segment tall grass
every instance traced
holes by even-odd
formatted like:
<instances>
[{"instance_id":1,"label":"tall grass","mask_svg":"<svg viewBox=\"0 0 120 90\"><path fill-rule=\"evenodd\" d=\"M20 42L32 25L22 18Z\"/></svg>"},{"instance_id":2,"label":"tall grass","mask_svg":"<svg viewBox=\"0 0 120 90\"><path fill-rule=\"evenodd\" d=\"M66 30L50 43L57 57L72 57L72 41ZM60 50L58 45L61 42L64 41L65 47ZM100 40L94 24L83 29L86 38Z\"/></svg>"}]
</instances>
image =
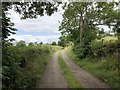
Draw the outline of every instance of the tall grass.
<instances>
[{"instance_id":1,"label":"tall grass","mask_svg":"<svg viewBox=\"0 0 120 90\"><path fill-rule=\"evenodd\" d=\"M36 80L41 79L42 76L48 61L50 57L53 53L55 51L60 48L56 46L46 45L41 45L25 46L11 46L13 45L9 46L6 50L3 51L7 52L3 55L3 66L2 64L3 70L3 74L2 72L3 78L3 84L2 82L3 89L6 88L11 89L20 88L22 89L34 87L36 83Z\"/></svg>"},{"instance_id":2,"label":"tall grass","mask_svg":"<svg viewBox=\"0 0 120 90\"><path fill-rule=\"evenodd\" d=\"M68 87L71 88L82 88L82 87L77 81L74 77L72 73L69 69L67 65L65 64L61 55L61 50L58 54L59 64L61 68L61 70L65 78L68 83Z\"/></svg>"},{"instance_id":3,"label":"tall grass","mask_svg":"<svg viewBox=\"0 0 120 90\"><path fill-rule=\"evenodd\" d=\"M109 86L112 88L120 88L120 77L117 75L119 75L118 68L119 64L118 66L118 60L112 57L113 56L109 57L105 57L100 60L96 58L97 59L89 59L91 58L82 59L82 60L78 58L77 57L73 51L72 52L72 47L69 47L65 49L65 51L70 58L77 64L82 68L89 72L100 79L104 82Z\"/></svg>"}]
</instances>

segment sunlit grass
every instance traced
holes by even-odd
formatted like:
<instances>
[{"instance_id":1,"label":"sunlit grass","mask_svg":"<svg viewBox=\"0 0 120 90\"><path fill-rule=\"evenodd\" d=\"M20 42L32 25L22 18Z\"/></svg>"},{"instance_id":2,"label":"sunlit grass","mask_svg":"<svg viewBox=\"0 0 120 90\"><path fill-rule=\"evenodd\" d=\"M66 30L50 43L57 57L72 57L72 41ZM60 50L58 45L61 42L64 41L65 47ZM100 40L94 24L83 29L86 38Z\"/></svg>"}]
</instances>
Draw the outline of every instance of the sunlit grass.
<instances>
[{"instance_id":1,"label":"sunlit grass","mask_svg":"<svg viewBox=\"0 0 120 90\"><path fill-rule=\"evenodd\" d=\"M101 39L103 39L108 41L113 40L117 40L119 39L115 36L106 36Z\"/></svg>"},{"instance_id":2,"label":"sunlit grass","mask_svg":"<svg viewBox=\"0 0 120 90\"><path fill-rule=\"evenodd\" d=\"M61 50L58 54L59 64L61 68L63 74L65 78L68 83L69 88L82 88L82 86L77 82L72 73L64 62L61 55Z\"/></svg>"},{"instance_id":3,"label":"sunlit grass","mask_svg":"<svg viewBox=\"0 0 120 90\"><path fill-rule=\"evenodd\" d=\"M96 60L91 60L88 58L81 60L78 58L77 57L74 52L73 52L71 48L73 47L68 47L70 48L65 48L65 51L70 58L77 64L82 68L87 71L89 72L100 79L104 82L109 86L113 88L120 88L120 77L118 75L118 67L116 66L120 66L118 64L118 61L115 59L111 57L105 57L100 60L94 59Z\"/></svg>"}]
</instances>

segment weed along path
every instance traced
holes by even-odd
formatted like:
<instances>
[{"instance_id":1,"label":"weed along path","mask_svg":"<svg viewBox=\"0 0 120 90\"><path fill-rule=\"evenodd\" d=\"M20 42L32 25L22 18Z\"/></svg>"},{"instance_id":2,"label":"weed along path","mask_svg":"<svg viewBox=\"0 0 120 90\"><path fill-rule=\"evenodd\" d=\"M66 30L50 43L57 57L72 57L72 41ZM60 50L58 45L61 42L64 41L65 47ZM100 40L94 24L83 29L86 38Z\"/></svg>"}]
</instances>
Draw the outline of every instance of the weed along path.
<instances>
[{"instance_id":1,"label":"weed along path","mask_svg":"<svg viewBox=\"0 0 120 90\"><path fill-rule=\"evenodd\" d=\"M58 52L55 52L51 58L51 59L48 63L47 67L42 79L37 82L37 84L36 88L70 88L71 83L70 81L71 77L72 79L72 86L73 84L73 80L74 82L75 83L81 85L80 88L107 88L105 89L110 88L106 86L108 85L106 85L98 79L89 73L85 71L82 69L71 60L68 58L64 51L62 51L62 55L60 54L58 58L58 53L61 51L56 51ZM69 80L67 80L68 78L67 79L64 77L70 77ZM63 64L60 64L60 60L62 60L61 63ZM69 75L67 74L68 72L69 74ZM64 67L63 65L64 62ZM67 75L69 76L64 76ZM68 83L69 81L70 83ZM75 84L74 86L76 86Z\"/></svg>"},{"instance_id":2,"label":"weed along path","mask_svg":"<svg viewBox=\"0 0 120 90\"><path fill-rule=\"evenodd\" d=\"M48 65L44 74L43 78L39 81L37 82L37 86L35 87L40 88L68 88L68 85L65 79L64 78L64 77L61 72L60 67L58 63L58 52L56 52L52 57L50 61L49 60Z\"/></svg>"},{"instance_id":3,"label":"weed along path","mask_svg":"<svg viewBox=\"0 0 120 90\"><path fill-rule=\"evenodd\" d=\"M105 84L95 77L93 76L89 73L85 71L78 66L71 60L68 58L64 51L62 51L62 57L64 61L71 71L76 79L77 81L78 79L78 81L83 87L84 88L108 88Z\"/></svg>"}]
</instances>

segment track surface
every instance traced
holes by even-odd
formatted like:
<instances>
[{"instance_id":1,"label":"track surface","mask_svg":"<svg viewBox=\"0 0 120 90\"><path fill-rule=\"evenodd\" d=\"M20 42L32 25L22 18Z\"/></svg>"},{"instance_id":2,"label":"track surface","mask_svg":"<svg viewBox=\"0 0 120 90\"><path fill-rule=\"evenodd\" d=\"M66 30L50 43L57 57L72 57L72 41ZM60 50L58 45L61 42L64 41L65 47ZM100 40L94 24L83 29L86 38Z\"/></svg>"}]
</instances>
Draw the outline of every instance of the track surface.
<instances>
[{"instance_id":1,"label":"track surface","mask_svg":"<svg viewBox=\"0 0 120 90\"><path fill-rule=\"evenodd\" d=\"M68 58L64 51L62 51L62 57L64 60L64 61L72 72L74 76L76 79L76 81L77 79L79 83L85 88L108 88L105 84L95 77L89 73L85 71L82 69L71 60Z\"/></svg>"},{"instance_id":2,"label":"track surface","mask_svg":"<svg viewBox=\"0 0 120 90\"><path fill-rule=\"evenodd\" d=\"M68 88L68 86L66 80L65 81L64 77L61 72L60 67L58 63L58 52L56 52L52 57L50 61L49 60L48 65L43 77L42 80L38 81L37 83L37 85L38 83L37 88Z\"/></svg>"},{"instance_id":3,"label":"track surface","mask_svg":"<svg viewBox=\"0 0 120 90\"><path fill-rule=\"evenodd\" d=\"M68 88L68 85L63 75L62 74L60 67L58 63L58 52L60 51L58 51L54 54L53 55L51 59L48 63L47 69L46 70L44 74L42 79L41 80L37 82L37 88ZM89 73L85 71L82 69L71 60L70 61L70 57L69 59L63 50L62 52L62 57L64 61L71 71L76 79L80 84L80 86L81 84L83 88L108 88L105 84L95 77Z\"/></svg>"}]
</instances>

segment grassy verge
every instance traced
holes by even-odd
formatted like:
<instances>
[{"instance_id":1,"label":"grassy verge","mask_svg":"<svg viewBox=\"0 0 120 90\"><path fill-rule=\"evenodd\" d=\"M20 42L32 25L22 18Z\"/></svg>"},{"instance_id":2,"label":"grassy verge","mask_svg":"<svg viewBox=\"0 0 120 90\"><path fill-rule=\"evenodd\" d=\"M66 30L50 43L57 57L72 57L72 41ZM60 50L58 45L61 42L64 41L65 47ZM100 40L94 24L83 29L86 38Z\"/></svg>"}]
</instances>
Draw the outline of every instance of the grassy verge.
<instances>
[{"instance_id":1,"label":"grassy verge","mask_svg":"<svg viewBox=\"0 0 120 90\"><path fill-rule=\"evenodd\" d=\"M28 47L28 51L27 49L23 54L24 55L23 58L25 58L27 62L27 66L29 70L31 67L32 71L36 72L35 73L35 77L36 75L37 79L40 79L42 75L42 73L43 73L48 62L48 61L53 53L58 49L61 47L46 45L42 45L38 46Z\"/></svg>"},{"instance_id":2,"label":"grassy verge","mask_svg":"<svg viewBox=\"0 0 120 90\"><path fill-rule=\"evenodd\" d=\"M29 57L31 61L28 65L29 65L28 71L31 67L31 71L33 71L33 74L31 74L35 77L35 81L38 80L40 80L43 76L43 74L45 70L48 63L48 62L55 51L56 51L58 50L62 48L58 46L48 45L41 45L39 46L35 46L37 47L33 46L33 50L34 50L36 55L33 57L32 56L34 55L32 55Z\"/></svg>"},{"instance_id":3,"label":"grassy verge","mask_svg":"<svg viewBox=\"0 0 120 90\"><path fill-rule=\"evenodd\" d=\"M89 58L82 60L81 60L78 58L77 57L73 51L72 52L72 47L68 47L70 48L66 48L65 51L70 58L77 64L82 68L89 72L100 79L112 88L120 88L120 77L118 77L118 70L117 65L118 67L118 61L115 59L111 57L105 57L101 59L103 60L96 60L98 59L90 60Z\"/></svg>"},{"instance_id":4,"label":"grassy verge","mask_svg":"<svg viewBox=\"0 0 120 90\"><path fill-rule=\"evenodd\" d=\"M68 87L71 88L81 88L80 84L76 81L72 73L64 62L61 55L61 53L60 51L58 55L59 63L59 64L61 68L63 74L68 83Z\"/></svg>"},{"instance_id":5,"label":"grassy verge","mask_svg":"<svg viewBox=\"0 0 120 90\"><path fill-rule=\"evenodd\" d=\"M3 61L2 70L3 70L2 75L3 78L2 79L3 81L2 86L3 90L4 88L8 88L12 90L12 89L19 88L24 89L28 88L35 87L36 83L36 81L41 79L42 77L48 62L51 56L56 50L60 48L61 47L49 45L41 45L23 46L12 46L12 45L5 49L4 48L4 53L5 53L3 57Z\"/></svg>"}]
</instances>

